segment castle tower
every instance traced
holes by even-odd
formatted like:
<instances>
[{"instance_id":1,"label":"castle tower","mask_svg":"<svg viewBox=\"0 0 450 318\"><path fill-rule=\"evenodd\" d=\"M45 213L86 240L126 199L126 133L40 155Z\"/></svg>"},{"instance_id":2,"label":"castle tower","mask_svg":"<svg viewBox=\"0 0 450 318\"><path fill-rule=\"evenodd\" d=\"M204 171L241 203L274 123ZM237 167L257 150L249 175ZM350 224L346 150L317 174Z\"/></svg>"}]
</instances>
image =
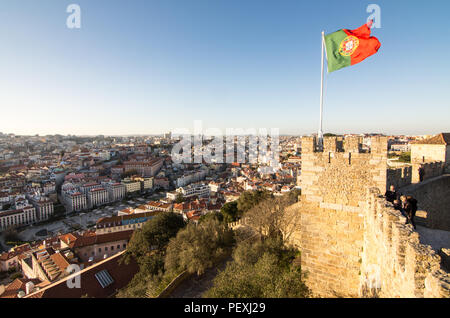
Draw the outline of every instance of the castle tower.
<instances>
[{"instance_id":1,"label":"castle tower","mask_svg":"<svg viewBox=\"0 0 450 318\"><path fill-rule=\"evenodd\" d=\"M372 137L370 150L363 151L360 137L350 137L346 138L332 137L324 138L323 151L317 151L318 147L314 137L303 137L302 142L302 163L301 184L302 192L300 205L301 209L299 232L294 236L294 242L300 249L302 253L302 269L308 273L307 284L319 296L358 296L362 252L364 240L364 211L368 189L374 187L379 189L382 194L386 191L387 165L387 137Z\"/></svg>"}]
</instances>

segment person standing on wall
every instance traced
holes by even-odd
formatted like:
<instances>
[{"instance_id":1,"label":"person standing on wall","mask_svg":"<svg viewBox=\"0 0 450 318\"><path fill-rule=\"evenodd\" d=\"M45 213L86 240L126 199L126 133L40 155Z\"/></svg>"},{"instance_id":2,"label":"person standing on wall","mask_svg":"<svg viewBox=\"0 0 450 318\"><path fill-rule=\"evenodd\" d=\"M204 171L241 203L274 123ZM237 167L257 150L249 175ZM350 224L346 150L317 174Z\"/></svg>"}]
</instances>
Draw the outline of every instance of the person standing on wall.
<instances>
[{"instance_id":1,"label":"person standing on wall","mask_svg":"<svg viewBox=\"0 0 450 318\"><path fill-rule=\"evenodd\" d=\"M413 225L414 229L416 229L416 226L414 220L417 209L417 200L412 197L413 196L408 196L402 195L400 198L402 206L402 210L406 216L408 221Z\"/></svg>"},{"instance_id":2,"label":"person standing on wall","mask_svg":"<svg viewBox=\"0 0 450 318\"><path fill-rule=\"evenodd\" d=\"M419 169L419 179L421 183L423 181L425 172L423 166L420 166Z\"/></svg>"}]
</instances>

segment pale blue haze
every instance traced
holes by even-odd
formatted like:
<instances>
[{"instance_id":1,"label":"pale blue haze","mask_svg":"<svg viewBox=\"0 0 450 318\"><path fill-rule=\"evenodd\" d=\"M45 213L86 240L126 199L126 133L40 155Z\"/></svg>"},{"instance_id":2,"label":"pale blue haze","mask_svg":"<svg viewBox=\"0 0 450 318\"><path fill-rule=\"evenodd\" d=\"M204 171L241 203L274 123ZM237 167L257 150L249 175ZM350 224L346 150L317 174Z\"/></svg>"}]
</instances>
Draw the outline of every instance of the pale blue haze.
<instances>
[{"instance_id":1,"label":"pale blue haze","mask_svg":"<svg viewBox=\"0 0 450 318\"><path fill-rule=\"evenodd\" d=\"M450 109L450 53L449 1L342 1L184 0L45 0L1 0L0 5L0 83L1 131L22 134L149 134L166 132L177 127L192 128L194 119L203 120L205 127L280 128L281 133L290 134L312 133L317 131L320 78L320 32L324 29L327 33L343 28L357 28L367 20L367 4L376 3L381 7L382 28L372 30L382 43L380 52L358 65L343 69L326 77L324 132L371 132L421 134L449 131ZM72 3L80 4L82 12L82 29L72 31L66 27L66 7Z\"/></svg>"}]
</instances>

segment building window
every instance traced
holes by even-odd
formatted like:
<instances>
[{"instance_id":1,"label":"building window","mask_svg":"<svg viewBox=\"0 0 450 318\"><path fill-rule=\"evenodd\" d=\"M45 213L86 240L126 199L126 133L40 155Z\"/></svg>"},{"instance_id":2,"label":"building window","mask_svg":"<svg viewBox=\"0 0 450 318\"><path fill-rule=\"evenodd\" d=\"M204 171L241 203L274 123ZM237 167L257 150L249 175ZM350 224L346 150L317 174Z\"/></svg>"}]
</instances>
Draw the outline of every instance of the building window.
<instances>
[{"instance_id":1,"label":"building window","mask_svg":"<svg viewBox=\"0 0 450 318\"><path fill-rule=\"evenodd\" d=\"M98 250L100 254L102 250L102 249L100 247Z\"/></svg>"},{"instance_id":2,"label":"building window","mask_svg":"<svg viewBox=\"0 0 450 318\"><path fill-rule=\"evenodd\" d=\"M120 245L121 244L117 245L117 249L120 249Z\"/></svg>"}]
</instances>

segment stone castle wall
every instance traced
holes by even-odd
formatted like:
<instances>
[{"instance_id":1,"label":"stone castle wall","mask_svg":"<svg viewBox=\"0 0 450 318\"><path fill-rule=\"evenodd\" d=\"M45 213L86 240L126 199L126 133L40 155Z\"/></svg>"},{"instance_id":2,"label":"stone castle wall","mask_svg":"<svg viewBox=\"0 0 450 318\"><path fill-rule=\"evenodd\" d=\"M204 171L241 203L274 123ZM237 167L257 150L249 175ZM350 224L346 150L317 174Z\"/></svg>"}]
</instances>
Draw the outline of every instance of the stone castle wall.
<instances>
[{"instance_id":1,"label":"stone castle wall","mask_svg":"<svg viewBox=\"0 0 450 318\"><path fill-rule=\"evenodd\" d=\"M412 181L412 166L404 166L406 167L392 168L388 169L387 172L387 186L394 185L396 189L409 185Z\"/></svg>"},{"instance_id":2,"label":"stone castle wall","mask_svg":"<svg viewBox=\"0 0 450 318\"><path fill-rule=\"evenodd\" d=\"M308 285L316 296L333 296L356 297L377 295L398 297L430 296L439 297L449 291L440 287L441 277L435 273L439 258L411 237L411 244L406 244L404 240L409 232L400 226L407 227L396 211L387 207L380 207L384 199L379 200L375 196L386 191L388 177L387 166L387 137L372 137L370 153L362 151L361 140L354 137L343 139L333 137L324 139L323 151L318 151L315 138L305 136L302 140L302 170L301 181L302 193L299 203L293 206L299 211L300 219L296 232L292 237L292 243L300 248L303 270L308 273L307 280ZM423 275L419 277L410 272L411 268L420 269ZM425 289L425 277L430 287ZM408 267L401 265L407 260ZM384 220L380 228L380 219ZM402 255L409 255L406 259ZM408 268L407 274L404 268Z\"/></svg>"},{"instance_id":3,"label":"stone castle wall","mask_svg":"<svg viewBox=\"0 0 450 318\"><path fill-rule=\"evenodd\" d=\"M441 161L436 162L418 163L413 163L412 168L412 178L411 182L416 183L420 182L419 169L421 167L422 167L424 171L423 180L425 180L430 179L443 174L445 170L445 162Z\"/></svg>"},{"instance_id":4,"label":"stone castle wall","mask_svg":"<svg viewBox=\"0 0 450 318\"><path fill-rule=\"evenodd\" d=\"M412 183L416 183L420 182L419 169L421 166L424 170L423 181L429 179L439 176L445 173L446 169L446 166L444 162L438 161L440 162L414 163L410 166L401 167L397 168L389 168L387 171L387 185L394 185L398 189L406 186Z\"/></svg>"},{"instance_id":5,"label":"stone castle wall","mask_svg":"<svg viewBox=\"0 0 450 318\"><path fill-rule=\"evenodd\" d=\"M362 256L359 295L363 297L450 297L450 275L441 268L441 259L428 245L424 245L419 242L419 235L410 224L406 224L406 218L382 198L378 189L369 189L368 193L364 217L364 239Z\"/></svg>"},{"instance_id":6,"label":"stone castle wall","mask_svg":"<svg viewBox=\"0 0 450 318\"><path fill-rule=\"evenodd\" d=\"M400 189L401 194L410 195L417 199L419 210L423 210L426 211L426 226L430 228L450 231L450 175L443 175L443 176L430 181L426 180L423 182Z\"/></svg>"}]
</instances>

